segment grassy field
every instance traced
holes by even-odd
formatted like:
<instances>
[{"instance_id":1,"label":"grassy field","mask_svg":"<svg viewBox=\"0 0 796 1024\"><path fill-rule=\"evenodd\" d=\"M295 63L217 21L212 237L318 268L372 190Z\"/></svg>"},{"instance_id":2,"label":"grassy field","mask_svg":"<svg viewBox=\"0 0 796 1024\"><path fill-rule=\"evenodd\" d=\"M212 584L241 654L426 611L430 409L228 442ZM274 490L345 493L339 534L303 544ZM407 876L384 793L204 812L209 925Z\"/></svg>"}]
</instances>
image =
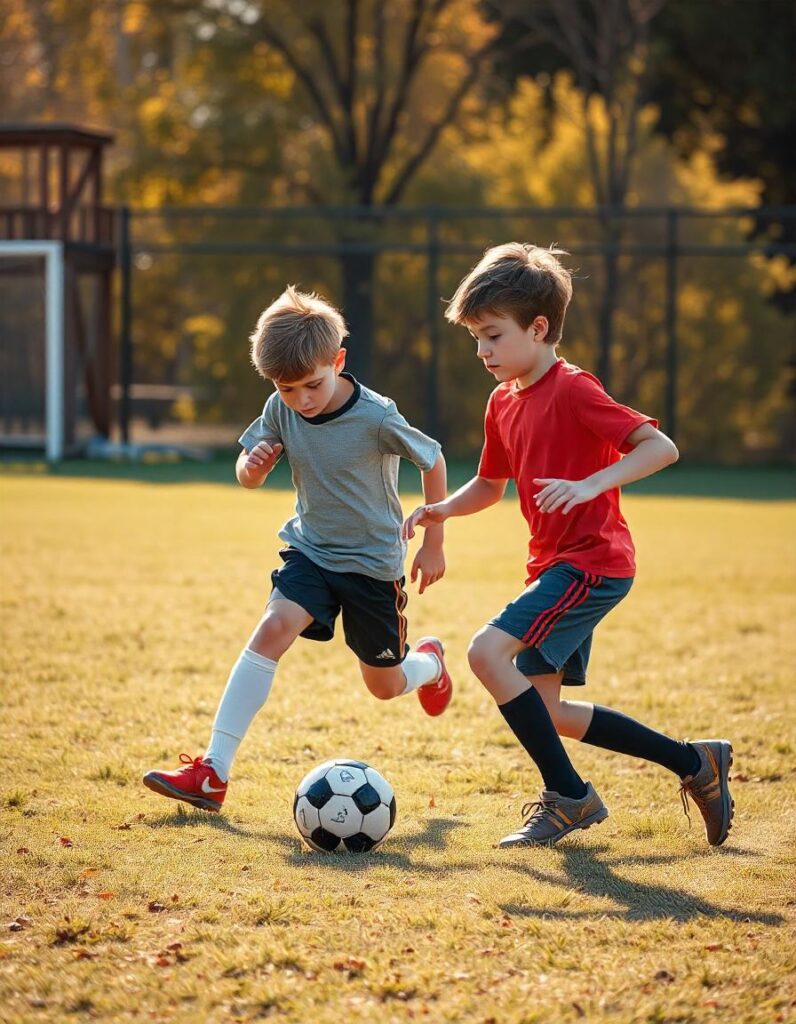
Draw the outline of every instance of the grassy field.
<instances>
[{"instance_id":1,"label":"grassy field","mask_svg":"<svg viewBox=\"0 0 796 1024\"><path fill-rule=\"evenodd\" d=\"M727 735L735 744L736 823L724 848L707 848L698 814L689 831L673 778L659 767L571 743L572 755L612 808L609 821L557 850L498 851L492 844L520 822L520 808L540 784L494 707L466 668L469 636L521 586L526 530L513 501L448 527L448 576L421 598L410 597L410 639L430 630L444 637L457 686L454 704L442 720L427 719L414 697L382 704L369 697L340 638L326 645L300 642L281 662L274 691L241 750L223 817L188 811L143 789L140 774L202 749L226 675L265 601L278 546L275 530L292 508L288 491L252 492L214 485L13 474L2 476L2 623L0 1021L26 1021L429 1021L526 1024L533 1022L785 1022L796 1018L796 854L796 709L794 705L793 503L776 501L633 494L624 502L639 550L640 572L632 596L600 627L586 694L678 735ZM292 789L313 764L336 755L364 759L380 769L396 787L399 819L382 852L363 856L322 856L302 849L291 816Z\"/></svg>"}]
</instances>

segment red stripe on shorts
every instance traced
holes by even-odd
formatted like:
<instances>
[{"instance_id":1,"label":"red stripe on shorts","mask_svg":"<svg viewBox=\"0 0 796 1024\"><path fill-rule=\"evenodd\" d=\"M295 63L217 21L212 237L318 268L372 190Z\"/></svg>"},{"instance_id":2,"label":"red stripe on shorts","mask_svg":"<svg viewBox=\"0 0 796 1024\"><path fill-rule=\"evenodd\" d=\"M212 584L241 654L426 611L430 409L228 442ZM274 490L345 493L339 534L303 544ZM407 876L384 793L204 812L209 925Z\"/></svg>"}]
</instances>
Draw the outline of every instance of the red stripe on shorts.
<instances>
[{"instance_id":1,"label":"red stripe on shorts","mask_svg":"<svg viewBox=\"0 0 796 1024\"><path fill-rule=\"evenodd\" d=\"M573 610L587 599L591 592L591 587L586 587L585 592L569 603L568 606L562 609L559 615L556 616L555 621L551 622L548 627L536 641L537 646L541 644L546 638L554 626L563 616L567 612Z\"/></svg>"},{"instance_id":2,"label":"red stripe on shorts","mask_svg":"<svg viewBox=\"0 0 796 1024\"><path fill-rule=\"evenodd\" d=\"M527 644L534 645L536 641L534 634L536 634L545 627L550 617L555 616L559 608L567 602L573 593L579 591L583 585L579 580L570 585L568 589L556 603L554 606L543 611L537 618L523 637L522 642Z\"/></svg>"}]
</instances>

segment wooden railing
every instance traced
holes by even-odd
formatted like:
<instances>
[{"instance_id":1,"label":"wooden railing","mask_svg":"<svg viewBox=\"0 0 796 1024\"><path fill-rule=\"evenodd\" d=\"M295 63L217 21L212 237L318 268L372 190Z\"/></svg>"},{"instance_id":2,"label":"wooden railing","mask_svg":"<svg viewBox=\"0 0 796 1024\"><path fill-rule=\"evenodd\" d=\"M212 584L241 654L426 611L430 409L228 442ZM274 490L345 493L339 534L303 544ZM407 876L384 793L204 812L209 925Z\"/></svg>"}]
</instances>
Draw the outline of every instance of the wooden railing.
<instances>
[{"instance_id":1,"label":"wooden railing","mask_svg":"<svg viewBox=\"0 0 796 1024\"><path fill-rule=\"evenodd\" d=\"M66 216L59 210L44 210L39 206L12 206L0 205L0 239L9 241L24 240L61 240L67 242L98 245L113 245L115 240L115 222L116 216L114 208L105 206L78 206Z\"/></svg>"}]
</instances>

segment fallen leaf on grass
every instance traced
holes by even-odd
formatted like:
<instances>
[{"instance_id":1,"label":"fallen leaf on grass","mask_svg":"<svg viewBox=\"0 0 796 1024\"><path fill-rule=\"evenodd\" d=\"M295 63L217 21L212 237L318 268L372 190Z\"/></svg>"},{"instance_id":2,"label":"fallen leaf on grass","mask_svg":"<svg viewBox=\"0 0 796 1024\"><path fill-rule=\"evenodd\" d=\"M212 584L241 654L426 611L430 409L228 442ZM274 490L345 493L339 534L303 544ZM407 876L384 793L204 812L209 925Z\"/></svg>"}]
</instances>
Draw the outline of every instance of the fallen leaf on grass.
<instances>
[{"instance_id":1,"label":"fallen leaf on grass","mask_svg":"<svg viewBox=\"0 0 796 1024\"><path fill-rule=\"evenodd\" d=\"M655 980L668 983L675 980L675 976L671 973L665 969L661 969L655 973L654 978Z\"/></svg>"},{"instance_id":2,"label":"fallen leaf on grass","mask_svg":"<svg viewBox=\"0 0 796 1024\"><path fill-rule=\"evenodd\" d=\"M97 892L97 898L102 899L100 900L108 901L114 898L115 893L108 891Z\"/></svg>"},{"instance_id":3,"label":"fallen leaf on grass","mask_svg":"<svg viewBox=\"0 0 796 1024\"><path fill-rule=\"evenodd\" d=\"M84 947L73 950L73 954L76 959L92 959L96 958L100 955L96 952L91 951Z\"/></svg>"},{"instance_id":4,"label":"fallen leaf on grass","mask_svg":"<svg viewBox=\"0 0 796 1024\"><path fill-rule=\"evenodd\" d=\"M17 855L26 855L30 853L30 849L26 847L22 846L16 850Z\"/></svg>"},{"instance_id":5,"label":"fallen leaf on grass","mask_svg":"<svg viewBox=\"0 0 796 1024\"><path fill-rule=\"evenodd\" d=\"M161 967L167 967L171 966L171 960L166 956L158 956L153 961L154 965Z\"/></svg>"},{"instance_id":6,"label":"fallen leaf on grass","mask_svg":"<svg viewBox=\"0 0 796 1024\"><path fill-rule=\"evenodd\" d=\"M429 799L428 806L428 807L432 809L436 807L436 802L434 797L433 796Z\"/></svg>"},{"instance_id":7,"label":"fallen leaf on grass","mask_svg":"<svg viewBox=\"0 0 796 1024\"><path fill-rule=\"evenodd\" d=\"M718 942L708 943L704 948L708 951L715 952L723 949L722 943Z\"/></svg>"},{"instance_id":8,"label":"fallen leaf on grass","mask_svg":"<svg viewBox=\"0 0 796 1024\"><path fill-rule=\"evenodd\" d=\"M83 878L88 878L93 876L98 873L98 869L93 867L88 867L81 872L80 877Z\"/></svg>"},{"instance_id":9,"label":"fallen leaf on grass","mask_svg":"<svg viewBox=\"0 0 796 1024\"><path fill-rule=\"evenodd\" d=\"M340 971L349 971L353 973L362 973L367 967L366 961L349 956L342 960L335 961L333 965L335 970Z\"/></svg>"},{"instance_id":10,"label":"fallen leaf on grass","mask_svg":"<svg viewBox=\"0 0 796 1024\"><path fill-rule=\"evenodd\" d=\"M167 909L165 905L157 901L153 900L148 903L148 910L153 913L158 913L163 912Z\"/></svg>"},{"instance_id":11,"label":"fallen leaf on grass","mask_svg":"<svg viewBox=\"0 0 796 1024\"><path fill-rule=\"evenodd\" d=\"M732 776L732 781L735 782L745 783L749 781L749 776L744 773L737 773Z\"/></svg>"},{"instance_id":12,"label":"fallen leaf on grass","mask_svg":"<svg viewBox=\"0 0 796 1024\"><path fill-rule=\"evenodd\" d=\"M129 830L133 827L130 822L124 822L120 824L113 827L116 830Z\"/></svg>"},{"instance_id":13,"label":"fallen leaf on grass","mask_svg":"<svg viewBox=\"0 0 796 1024\"><path fill-rule=\"evenodd\" d=\"M702 1002L701 1005L708 1008L719 1008L720 1004L718 1000L714 999L707 999Z\"/></svg>"},{"instance_id":14,"label":"fallen leaf on grass","mask_svg":"<svg viewBox=\"0 0 796 1024\"><path fill-rule=\"evenodd\" d=\"M72 840L68 837L60 837L59 841L61 846L66 848L70 848L74 845Z\"/></svg>"}]
</instances>

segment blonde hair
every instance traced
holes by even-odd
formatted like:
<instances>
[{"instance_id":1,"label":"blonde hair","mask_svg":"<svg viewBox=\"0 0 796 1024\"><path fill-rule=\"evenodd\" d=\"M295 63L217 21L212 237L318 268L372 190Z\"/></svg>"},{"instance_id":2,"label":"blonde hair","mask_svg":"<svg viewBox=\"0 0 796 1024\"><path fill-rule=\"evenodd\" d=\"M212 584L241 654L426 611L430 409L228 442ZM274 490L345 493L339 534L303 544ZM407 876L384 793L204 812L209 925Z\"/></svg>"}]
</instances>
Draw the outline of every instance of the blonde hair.
<instances>
[{"instance_id":1,"label":"blonde hair","mask_svg":"<svg viewBox=\"0 0 796 1024\"><path fill-rule=\"evenodd\" d=\"M316 366L334 363L343 339L349 334L342 315L316 293L303 293L291 285L260 315L255 329L250 338L252 364L265 379L288 382L297 381L312 373Z\"/></svg>"},{"instance_id":2,"label":"blonde hair","mask_svg":"<svg viewBox=\"0 0 796 1024\"><path fill-rule=\"evenodd\" d=\"M486 313L502 316L511 316L524 331L537 315L548 319L549 329L545 341L556 345L561 339L565 314L572 295L571 273L556 258L570 254L556 247L543 248L527 243L510 242L488 249L479 262L460 283L444 314L451 323L464 324L480 319Z\"/></svg>"}]
</instances>

